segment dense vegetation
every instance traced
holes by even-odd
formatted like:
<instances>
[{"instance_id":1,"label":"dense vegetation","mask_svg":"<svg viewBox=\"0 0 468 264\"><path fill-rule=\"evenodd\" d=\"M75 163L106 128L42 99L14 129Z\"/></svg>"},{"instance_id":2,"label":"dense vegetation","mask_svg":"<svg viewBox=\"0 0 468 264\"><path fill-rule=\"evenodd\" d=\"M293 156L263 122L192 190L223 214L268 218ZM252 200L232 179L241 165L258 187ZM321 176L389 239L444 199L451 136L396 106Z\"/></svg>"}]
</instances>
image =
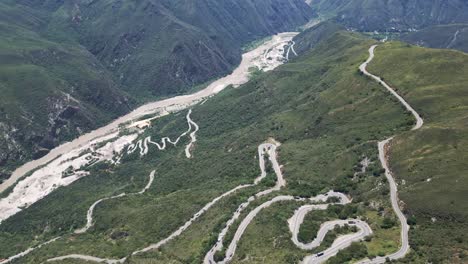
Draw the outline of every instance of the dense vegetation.
<instances>
[{"instance_id":1,"label":"dense vegetation","mask_svg":"<svg viewBox=\"0 0 468 264\"><path fill-rule=\"evenodd\" d=\"M8 178L11 171L24 161L42 156L58 144L99 126L127 112L141 102L185 92L216 77L226 74L240 61L241 47L248 42L282 31L291 30L307 22L312 15L307 5L301 0L283 1L276 0L258 1L219 1L209 0L197 1L177 0L163 1L67 0L53 1L7 0L0 3L0 119L0 180Z\"/></svg>"},{"instance_id":2,"label":"dense vegetation","mask_svg":"<svg viewBox=\"0 0 468 264\"><path fill-rule=\"evenodd\" d=\"M378 85L359 74L356 67L367 57L367 50L372 42L356 34L338 31L325 42L318 45L311 52L272 72L255 77L251 82L237 89L230 89L193 110L193 118L200 126L193 159L185 159L182 147L172 148L163 152L152 150L148 156L140 158L136 155L128 156L119 167L107 166L93 170L92 174L67 187L61 188L28 209L12 217L0 226L0 257L5 257L26 248L30 245L60 235L65 237L21 259L21 263L38 263L49 257L72 253L92 254L102 257L122 257L137 249L166 237L211 199L241 183L250 183L258 174L258 162L255 157L257 145L271 137L281 142L280 158L288 184L282 192L302 196L312 196L332 189L348 193L354 198L354 204L330 211L327 217L331 218L350 213L367 218L375 233L371 241L361 244L372 255L384 254L394 251L398 245L399 227L381 228L385 219L394 216L389 205L388 189L376 158L376 141L398 132L407 130L413 121L410 115ZM133 257L129 262L146 263L198 263L213 243L219 230L241 202L265 185L245 190L222 200L184 233L159 251ZM244 256L272 263L289 263L307 255L292 244L286 221L300 204L291 203L278 204L261 213L249 227L241 241L234 262L239 262ZM137 190L146 183L147 176L154 168L158 173L153 187L144 195L112 200L98 206L96 213L96 225L85 235L69 235L72 230L83 225L87 208L100 197ZM158 139L161 135L176 135L187 128L182 113L159 119L147 133ZM368 156L374 163L365 173L359 173L359 161ZM260 203L269 199L271 195L256 202Z\"/></svg>"},{"instance_id":3,"label":"dense vegetation","mask_svg":"<svg viewBox=\"0 0 468 264\"><path fill-rule=\"evenodd\" d=\"M380 86L359 73L356 68L368 57L367 49L375 42L358 34L339 30L339 26L329 23L306 31L295 40L302 55L270 73L257 75L248 83L236 89L231 88L193 109L193 118L200 126L193 159L185 159L183 144L162 152L153 149L143 159L136 154L125 157L119 166L103 165L93 168L90 175L67 187L62 188L0 225L0 259L59 235L64 237L22 259L16 263L39 263L50 257L73 253L119 258L168 236L210 200L242 183L250 183L259 174L256 146L271 137L281 142L279 160L283 166L288 186L278 193L305 196L312 196L332 189L350 194L354 202L346 206L333 206L326 210L309 214L301 231L301 239L306 242L311 240L318 224L327 219L363 217L371 226L375 234L364 242L354 244L331 259L328 263L342 263L368 256L383 256L396 250L399 245L399 226L389 204L389 190L377 158L377 141L398 133L390 149L390 165L397 178L404 211L411 226L410 236L412 252L399 263L466 263L468 221L466 164L467 154L463 146L467 145L467 108L468 56L460 52L420 48L400 43L381 44L376 51L377 55L369 70L383 77L421 113L426 123L420 131L408 131L415 121L393 97ZM239 244L233 263L297 263L306 255L319 252L329 245L336 235L347 230L337 230L328 236L323 245L312 252L301 251L293 245L286 221L301 204L296 202L282 202L263 210L248 227ZM220 201L180 236L159 250L131 257L128 263L198 263L215 242L218 233L240 203L259 190L271 184L272 175L268 175L268 181L254 188L248 188ZM71 235L71 231L84 225L86 210L97 199L119 193L136 191L146 184L149 171L157 170L156 181L145 195L112 200L98 206L95 216L96 224L86 235ZM183 112L159 119L141 136L152 135L154 139L167 135L176 136L187 128ZM249 210L273 197L276 193L253 202ZM363 173L360 161L367 157L372 161ZM79 261L65 261L62 263L84 263Z\"/></svg>"}]
</instances>

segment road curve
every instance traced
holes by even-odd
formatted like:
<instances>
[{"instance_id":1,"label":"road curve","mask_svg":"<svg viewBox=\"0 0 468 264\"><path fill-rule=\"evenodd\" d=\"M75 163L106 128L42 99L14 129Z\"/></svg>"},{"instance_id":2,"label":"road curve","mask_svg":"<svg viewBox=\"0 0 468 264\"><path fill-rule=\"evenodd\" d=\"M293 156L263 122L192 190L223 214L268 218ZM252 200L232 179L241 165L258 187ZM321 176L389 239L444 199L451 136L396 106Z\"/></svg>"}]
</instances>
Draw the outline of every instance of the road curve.
<instances>
[{"instance_id":1,"label":"road curve","mask_svg":"<svg viewBox=\"0 0 468 264\"><path fill-rule=\"evenodd\" d=\"M191 152L190 152L194 145L197 139L196 138L196 134L199 129L199 128L198 124L193 121L190 116L191 115L187 115L187 120L191 128L193 126L195 129L190 134L191 141L187 145L185 149L185 153L187 158L191 158L192 157ZM190 112L191 114L191 109Z\"/></svg>"},{"instance_id":2,"label":"road curve","mask_svg":"<svg viewBox=\"0 0 468 264\"><path fill-rule=\"evenodd\" d=\"M239 66L230 74L215 81L204 89L192 94L178 96L146 104L100 128L80 136L72 141L64 143L51 150L48 154L39 159L30 161L21 166L14 171L9 179L0 184L0 193L12 186L26 174L35 169L54 160L60 156L76 149L96 139L119 131L119 125L132 121L149 114L157 114L162 116L172 111L179 111L185 109L218 93L230 85L232 85L236 87L245 83L249 80L250 72L250 68L255 65L261 59L263 54L271 48L276 46L283 41L290 41L298 32L284 32L274 36L272 40L268 41L257 48L242 55L242 60ZM280 65L280 63L274 63L265 70L271 70Z\"/></svg>"},{"instance_id":3,"label":"road curve","mask_svg":"<svg viewBox=\"0 0 468 264\"><path fill-rule=\"evenodd\" d=\"M369 58L362 64L361 64L359 68L361 72L363 72L365 75L370 77L381 84L382 85L394 96L398 99L403 106L415 117L416 121L416 123L412 130L416 130L422 127L422 126L424 122L420 115L414 110L412 106L391 87L384 81L378 76L372 74L367 71L367 67L370 62L374 59L375 55L375 50L378 45L373 45L369 50Z\"/></svg>"},{"instance_id":4,"label":"road curve","mask_svg":"<svg viewBox=\"0 0 468 264\"><path fill-rule=\"evenodd\" d=\"M168 144L175 146L177 145L181 138L185 136L190 132L191 141L187 145L185 149L185 153L187 158L191 158L191 154L190 152L193 145L196 140L196 133L199 129L199 127L191 118L192 109L190 109L187 114L186 117L188 125L188 130L182 133L176 140L172 140L171 138L167 137L163 137L160 143L152 141L152 137L150 136L139 140L135 143L129 145L127 149L127 154L133 154L138 148L140 151L140 156L143 156L147 154L149 150L149 144L155 145L159 150L165 150ZM192 131L192 127L196 128Z\"/></svg>"},{"instance_id":5,"label":"road curve","mask_svg":"<svg viewBox=\"0 0 468 264\"><path fill-rule=\"evenodd\" d=\"M280 185L284 184L284 180L282 176L281 171L277 162L275 164L272 160L276 160L276 145L267 143L261 144L258 148L259 160L259 164L261 172L260 176L255 179L253 184L247 184L238 186L231 190L217 197L205 206L198 212L188 221L182 226L168 237L162 240L155 244L149 246L143 249L133 252L132 255L134 255L152 250L158 249L160 247L181 234L184 231L197 219L209 209L216 203L223 198L239 190L259 184L266 176L266 171L264 159L265 152L269 151L268 152L274 168L278 168L275 171L279 172L278 177L277 184L272 188L266 191L272 190L270 192L275 190L281 188ZM239 215L241 210L238 210ZM249 203L251 200L249 198Z\"/></svg>"},{"instance_id":6,"label":"road curve","mask_svg":"<svg viewBox=\"0 0 468 264\"><path fill-rule=\"evenodd\" d=\"M35 250L40 248L57 240L61 238L62 237L57 237L55 238L50 240L35 247L28 248L28 249L22 252L8 258L3 260L0 260L0 264L6 264L11 262L12 261L23 257Z\"/></svg>"},{"instance_id":7,"label":"road curve","mask_svg":"<svg viewBox=\"0 0 468 264\"><path fill-rule=\"evenodd\" d=\"M248 198L247 201L241 204L230 219L228 221L222 231L219 233L217 242L212 248L205 256L204 261L207 264L212 263L216 263L214 256L218 250L219 251L223 249L223 241L230 227L240 216L243 211L247 208L250 203L254 201L258 198L271 193L279 190L287 184L284 178L282 173L281 168L277 160L276 151L278 144L265 143L258 146L259 165L261 172L260 176L255 179L254 184L249 185L248 187L258 185L267 175L265 165L265 153L268 153L269 159L271 163L275 173L277 180L275 186L266 190L260 192ZM217 263L224 263L230 260L226 259L226 260Z\"/></svg>"},{"instance_id":8,"label":"road curve","mask_svg":"<svg viewBox=\"0 0 468 264\"><path fill-rule=\"evenodd\" d=\"M385 169L385 175L389 183L392 207L400 222L401 228L401 235L400 233L401 244L400 249L396 252L386 256L374 258L370 260L368 259L357 262L360 264L376 264L385 263L386 259L394 260L402 258L409 252L410 248L408 239L409 227L405 216L399 206L398 192L397 185L388 164L388 161L386 153L389 144L393 137L391 137L378 143L379 159L383 168ZM379 77L368 72L367 69L368 64L374 59L377 45L372 45L369 50L369 58L359 68L361 72L375 80L385 87L389 92L397 98L400 102L416 119L416 123L412 129L413 130L417 130L421 128L424 122L420 115L416 112L412 106L407 103L405 99L398 94L395 90Z\"/></svg>"},{"instance_id":9,"label":"road curve","mask_svg":"<svg viewBox=\"0 0 468 264\"><path fill-rule=\"evenodd\" d=\"M362 241L366 237L372 234L372 231L369 225L365 222L361 220L357 219L348 219L346 220L337 220L326 222L322 224L316 238L309 244L305 245L311 249L318 247L325 238L326 234L334 229L338 226L342 227L346 225L353 226L357 227L359 231L355 233L339 236L333 243L330 247L319 254L316 254L308 256L301 263L307 264L311 264L322 263L334 256L338 254L339 251L344 249L350 246L353 242Z\"/></svg>"},{"instance_id":10,"label":"road curve","mask_svg":"<svg viewBox=\"0 0 468 264\"><path fill-rule=\"evenodd\" d=\"M150 173L149 178L149 180L146 186L140 191L136 193L124 194L126 193L124 193L110 197L100 199L91 205L87 212L87 221L86 225L82 228L78 229L73 232L76 234L82 234L88 231L93 225L93 215L95 207L99 204L104 201L118 198L133 195L139 195L143 194L151 187L152 183L154 180L155 171L154 170Z\"/></svg>"}]
</instances>

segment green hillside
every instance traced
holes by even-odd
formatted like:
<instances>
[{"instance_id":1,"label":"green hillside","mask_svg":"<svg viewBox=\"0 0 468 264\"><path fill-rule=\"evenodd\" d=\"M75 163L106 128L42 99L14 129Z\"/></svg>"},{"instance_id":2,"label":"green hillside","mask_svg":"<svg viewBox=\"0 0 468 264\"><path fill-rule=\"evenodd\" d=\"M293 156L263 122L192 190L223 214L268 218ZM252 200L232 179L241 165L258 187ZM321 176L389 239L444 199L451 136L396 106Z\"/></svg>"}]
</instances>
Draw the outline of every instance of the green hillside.
<instances>
[{"instance_id":1,"label":"green hillside","mask_svg":"<svg viewBox=\"0 0 468 264\"><path fill-rule=\"evenodd\" d=\"M299 0L285 2L277 0L259 1L244 0L240 1L184 1L143 1L87 0L73 1L69 0L51 1L7 0L0 3L0 124L0 181L9 177L13 169L28 160L40 157L58 144L104 124L130 110L140 103L176 94L184 93L201 84L228 73L239 63L241 56L241 47L250 41L282 31L292 30L308 21L312 14L306 4Z\"/></svg>"},{"instance_id":2,"label":"green hillside","mask_svg":"<svg viewBox=\"0 0 468 264\"><path fill-rule=\"evenodd\" d=\"M26 160L39 157L61 142L72 139L83 132L97 127L129 111L136 104L122 91L121 87L92 54L79 45L60 44L46 39L33 29L40 26L42 22L37 14L27 9L9 8L3 2L0 6L0 162L0 181L8 176L9 171Z\"/></svg>"},{"instance_id":3,"label":"green hillside","mask_svg":"<svg viewBox=\"0 0 468 264\"><path fill-rule=\"evenodd\" d=\"M295 49L299 55L309 51L321 42L334 35L337 31L344 30L344 27L340 25L329 20L328 20L314 26L310 28L305 30L302 34L297 35L293 40L296 42Z\"/></svg>"},{"instance_id":4,"label":"green hillside","mask_svg":"<svg viewBox=\"0 0 468 264\"><path fill-rule=\"evenodd\" d=\"M407 213L415 218L416 225L410 233L411 244L420 253L428 256L428 261L434 263L461 263L466 262L467 244L468 224L468 190L467 165L468 154L464 147L468 142L468 110L467 106L468 89L468 55L460 52L425 49L392 42L378 48L375 63L370 65L370 70L384 77L388 82L399 90L425 119L425 124L421 130L404 134L398 137L391 149L391 166L396 175L406 183L400 185L400 191Z\"/></svg>"},{"instance_id":5,"label":"green hillside","mask_svg":"<svg viewBox=\"0 0 468 264\"><path fill-rule=\"evenodd\" d=\"M352 205L335 207L322 213L324 218L365 216L376 233L372 241L360 245L370 256L391 253L397 248L399 227L395 223L389 203L388 190L377 159L377 141L400 131L405 131L414 123L410 115L377 84L359 74L357 68L367 56L367 49L373 43L357 34L338 32L309 53L270 73L261 75L238 89L230 89L202 105L193 108L193 119L200 125L193 159L186 160L181 146L163 152L152 150L143 159L134 154L123 160L123 165L94 169L91 175L66 188L61 188L36 204L7 220L0 227L0 257L4 257L28 247L31 242L36 243L62 234L64 238L40 249L20 261L24 263L36 263L55 256L74 253L120 258L139 248L166 237L212 199L242 183L250 183L259 173L255 156L257 145L272 137L281 142L280 161L284 166L287 187L279 193L307 196L315 195L332 189L349 193L354 199ZM198 220L184 233L159 251L133 257L129 263L199 263L214 242L218 232L228 218L247 197L271 184L271 180L254 188L250 188L223 199ZM239 262L245 256L262 257L266 263L286 263L301 259L308 253L293 247L286 221L298 204L284 203L272 207L249 227L240 245L233 263ZM97 199L125 191L130 192L140 189L146 182L148 173L154 168L157 172L155 183L145 195L109 201L98 208L96 225L85 235L70 235L70 231L85 224L85 211ZM159 138L163 135L176 135L187 128L182 113L161 119L144 134ZM371 158L373 164L364 174L354 176L358 164L365 157ZM249 208L272 197L271 195L254 202ZM272 247L273 239L282 247ZM255 251L249 250L249 245L255 245ZM385 226L384 221L390 221L393 225ZM127 234L121 238L118 233Z\"/></svg>"},{"instance_id":6,"label":"green hillside","mask_svg":"<svg viewBox=\"0 0 468 264\"><path fill-rule=\"evenodd\" d=\"M89 175L66 187L61 187L42 200L8 219L0 225L0 258L4 258L60 235L62 238L12 263L41 263L50 258L68 254L83 254L109 258L122 258L134 251L165 238L182 225L211 200L239 185L251 183L259 175L257 146L272 138L280 142L279 157L287 184L282 190L260 198L249 205L241 217L260 204L280 194L308 197L332 190L344 192L354 199L347 206L336 206L307 216L301 231L301 239L307 240L321 222L327 220L360 217L368 222L375 234L369 239L353 245L330 259L328 263L346 263L367 256L383 256L396 251L399 246L400 227L390 205L388 184L377 157L377 142L396 134L389 151L391 169L396 176L403 208L411 226L410 235L411 253L396 263L466 263L467 219L467 153L463 148L467 143L467 101L468 55L455 51L426 49L396 42L380 44L368 71L383 77L424 117L425 125L418 131L408 131L414 124L413 118L392 95L376 82L362 75L358 70L359 65L368 58L368 48L376 42L358 33L337 30L334 24L324 24L306 31L295 39L302 54L274 71L258 75L240 88L229 88L202 104L193 107L192 118L200 127L191 159L186 159L184 149L187 137L178 146L162 151L151 148L149 154L142 157L137 153L126 156L120 165L102 164L92 167ZM273 185L273 175L270 170L267 179L257 186L244 189L220 200L178 237L158 250L130 257L125 263L199 263L215 243L219 232L241 203L254 194ZM232 263L297 263L306 255L319 252L328 246L340 231L335 231L313 252L301 251L292 243L287 221L301 204L297 202L282 202L265 209L251 223L240 241ZM140 137L152 136L154 140L167 136L175 137L187 129L184 111L158 119ZM125 192L129 193L141 190L153 169L157 172L154 183L145 194L106 201L97 207L94 226L85 234L76 235L71 232L85 224L87 210L96 200ZM372 162L362 174L360 162L366 158ZM82 261L63 261L58 263L86 263ZM226 237L233 238L231 229Z\"/></svg>"},{"instance_id":7,"label":"green hillside","mask_svg":"<svg viewBox=\"0 0 468 264\"><path fill-rule=\"evenodd\" d=\"M181 93L196 85L228 73L240 62L241 46L251 41L280 32L292 30L308 22L312 15L310 8L301 0L282 1L278 0L257 1L249 0L234 1L230 0L218 1L210 0L192 1L184 0L142 1L122 0L73 1L65 0L56 2L48 1L33 1L23 0L19 2L25 6L39 9L50 14L46 26L45 33L54 38L73 38L95 55L108 70L133 94L141 96L165 96Z\"/></svg>"}]
</instances>

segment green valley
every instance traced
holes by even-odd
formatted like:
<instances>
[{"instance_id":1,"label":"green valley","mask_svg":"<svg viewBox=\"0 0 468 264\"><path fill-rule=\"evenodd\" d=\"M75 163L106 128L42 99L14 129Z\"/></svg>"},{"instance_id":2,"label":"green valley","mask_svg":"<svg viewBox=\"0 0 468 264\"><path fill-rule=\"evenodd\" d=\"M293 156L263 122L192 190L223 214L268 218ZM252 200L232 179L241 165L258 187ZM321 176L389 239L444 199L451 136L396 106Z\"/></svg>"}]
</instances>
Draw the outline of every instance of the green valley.
<instances>
[{"instance_id":1,"label":"green valley","mask_svg":"<svg viewBox=\"0 0 468 264\"><path fill-rule=\"evenodd\" d=\"M468 152L463 147L468 144L468 54L464 52L468 6L461 0L437 1L246 0L198 1L176 0L40 0L7 0L0 4L0 177L6 180L15 168L14 176L0 187L0 264L66 264L97 263L120 264L263 264L306 263L346 264L421 263L461 264L468 262ZM20 167L27 160L43 157Z\"/></svg>"}]
</instances>

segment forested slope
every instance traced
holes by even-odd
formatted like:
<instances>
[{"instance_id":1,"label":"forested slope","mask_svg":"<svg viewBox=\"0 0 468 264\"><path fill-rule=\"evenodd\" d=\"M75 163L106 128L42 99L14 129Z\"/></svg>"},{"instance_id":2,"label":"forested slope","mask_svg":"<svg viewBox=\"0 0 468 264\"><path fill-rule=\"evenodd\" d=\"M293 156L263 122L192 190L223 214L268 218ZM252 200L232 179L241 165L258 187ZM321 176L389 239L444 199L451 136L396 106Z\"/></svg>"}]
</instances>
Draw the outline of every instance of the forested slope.
<instances>
[{"instance_id":1,"label":"forested slope","mask_svg":"<svg viewBox=\"0 0 468 264\"><path fill-rule=\"evenodd\" d=\"M15 167L29 159L40 157L59 144L89 130L94 129L127 112L142 102L186 92L201 84L230 72L240 61L241 47L250 41L283 31L293 30L308 21L312 16L309 7L301 0L281 1L277 0L257 1L246 0L238 1L227 0L179 1L84 0L78 1L65 0L55 1L7 0L0 3L0 94L0 180L7 178Z\"/></svg>"}]
</instances>

